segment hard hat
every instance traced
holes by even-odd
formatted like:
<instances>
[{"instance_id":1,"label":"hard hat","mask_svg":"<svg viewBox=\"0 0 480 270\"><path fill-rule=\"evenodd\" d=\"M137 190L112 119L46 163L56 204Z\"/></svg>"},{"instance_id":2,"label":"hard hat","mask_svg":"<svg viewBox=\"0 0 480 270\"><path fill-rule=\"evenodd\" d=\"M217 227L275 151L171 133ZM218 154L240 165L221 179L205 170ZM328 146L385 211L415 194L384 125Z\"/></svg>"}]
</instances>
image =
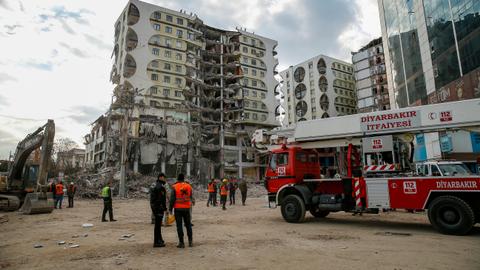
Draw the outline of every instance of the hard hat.
<instances>
[{"instance_id":1,"label":"hard hat","mask_svg":"<svg viewBox=\"0 0 480 270\"><path fill-rule=\"evenodd\" d=\"M72 185L75 183L71 182L69 183Z\"/></svg>"},{"instance_id":2,"label":"hard hat","mask_svg":"<svg viewBox=\"0 0 480 270\"><path fill-rule=\"evenodd\" d=\"M228 180L227 179L223 179L223 182L228 182Z\"/></svg>"}]
</instances>

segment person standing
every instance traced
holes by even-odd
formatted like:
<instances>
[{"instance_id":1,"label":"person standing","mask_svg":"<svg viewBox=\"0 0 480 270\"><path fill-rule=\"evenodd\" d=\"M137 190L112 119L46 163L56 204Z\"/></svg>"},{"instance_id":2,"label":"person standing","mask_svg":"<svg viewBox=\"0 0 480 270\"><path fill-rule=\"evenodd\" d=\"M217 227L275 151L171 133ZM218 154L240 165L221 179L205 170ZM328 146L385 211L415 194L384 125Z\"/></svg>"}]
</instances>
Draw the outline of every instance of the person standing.
<instances>
[{"instance_id":1,"label":"person standing","mask_svg":"<svg viewBox=\"0 0 480 270\"><path fill-rule=\"evenodd\" d=\"M49 186L49 192L53 193L52 194L52 198L55 204L54 206L56 209L56 185L55 180L52 180Z\"/></svg>"},{"instance_id":2,"label":"person standing","mask_svg":"<svg viewBox=\"0 0 480 270\"><path fill-rule=\"evenodd\" d=\"M240 180L239 189L241 193L242 201L242 205L245 206L245 204L247 196L247 189L248 189L246 180L244 179Z\"/></svg>"},{"instance_id":3,"label":"person standing","mask_svg":"<svg viewBox=\"0 0 480 270\"><path fill-rule=\"evenodd\" d=\"M161 232L161 228L162 222L164 216L164 212L167 210L166 199L166 190L164 186L166 182L165 175L162 173L160 173L154 186L150 194L150 204L152 212L154 215L154 242L153 247L164 247L165 245Z\"/></svg>"},{"instance_id":4,"label":"person standing","mask_svg":"<svg viewBox=\"0 0 480 270\"><path fill-rule=\"evenodd\" d=\"M226 179L224 179L220 187L220 194L221 198L222 210L226 210L226 204L228 192L228 180Z\"/></svg>"},{"instance_id":5,"label":"person standing","mask_svg":"<svg viewBox=\"0 0 480 270\"><path fill-rule=\"evenodd\" d=\"M106 222L106 213L109 212L109 216L110 222L112 222L116 221L113 217L113 213L112 196L112 192L111 188L112 182L111 180L107 182L107 183L102 190L102 195L101 193L104 202L104 206L102 216L102 222Z\"/></svg>"},{"instance_id":6,"label":"person standing","mask_svg":"<svg viewBox=\"0 0 480 270\"><path fill-rule=\"evenodd\" d=\"M75 186L73 182L70 182L69 186L67 188L68 204L68 208L73 208L74 206L74 196L76 192L77 187Z\"/></svg>"},{"instance_id":7,"label":"person standing","mask_svg":"<svg viewBox=\"0 0 480 270\"><path fill-rule=\"evenodd\" d=\"M219 182L215 179L211 180L213 181L213 186L214 190L213 197L213 206L217 207L217 199L218 187L217 183Z\"/></svg>"},{"instance_id":8,"label":"person standing","mask_svg":"<svg viewBox=\"0 0 480 270\"><path fill-rule=\"evenodd\" d=\"M63 186L63 182L61 181L59 181L59 183L55 185L55 208L62 209L63 198L64 196Z\"/></svg>"},{"instance_id":9,"label":"person standing","mask_svg":"<svg viewBox=\"0 0 480 270\"><path fill-rule=\"evenodd\" d=\"M207 203L207 206L208 208L211 203L214 206L216 206L215 201L216 194L215 189L215 181L216 180L212 179L211 180L208 184L207 189L208 187L208 193L209 195Z\"/></svg>"},{"instance_id":10,"label":"person standing","mask_svg":"<svg viewBox=\"0 0 480 270\"><path fill-rule=\"evenodd\" d=\"M230 206L231 204L235 205L235 198L236 190L238 187L238 186L235 180L231 180L228 185L229 193Z\"/></svg>"},{"instance_id":11,"label":"person standing","mask_svg":"<svg viewBox=\"0 0 480 270\"><path fill-rule=\"evenodd\" d=\"M190 210L192 203L192 187L188 184L184 182L184 174L179 174L177 178L177 182L173 185L170 197L169 211L172 212L174 208L174 212L176 223L177 231L179 242L177 248L185 248L184 240L183 223L185 223L189 244L191 248L193 245L193 234L192 230L190 214Z\"/></svg>"}]
</instances>

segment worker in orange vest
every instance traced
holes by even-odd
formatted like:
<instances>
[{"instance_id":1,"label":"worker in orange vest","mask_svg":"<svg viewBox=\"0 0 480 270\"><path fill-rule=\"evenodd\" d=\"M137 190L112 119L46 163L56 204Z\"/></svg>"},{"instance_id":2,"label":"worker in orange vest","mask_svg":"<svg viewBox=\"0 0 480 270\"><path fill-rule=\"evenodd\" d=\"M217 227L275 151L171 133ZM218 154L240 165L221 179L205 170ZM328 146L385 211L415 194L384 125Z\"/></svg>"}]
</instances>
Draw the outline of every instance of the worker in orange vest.
<instances>
[{"instance_id":1,"label":"worker in orange vest","mask_svg":"<svg viewBox=\"0 0 480 270\"><path fill-rule=\"evenodd\" d=\"M211 203L214 206L216 206L216 202L215 198L216 194L215 180L214 179L210 179L212 180L208 183L208 193L209 195L207 203L207 206L208 208Z\"/></svg>"},{"instance_id":2,"label":"worker in orange vest","mask_svg":"<svg viewBox=\"0 0 480 270\"><path fill-rule=\"evenodd\" d=\"M185 178L183 174L178 174L177 181L172 187L170 199L169 211L172 212L174 208L174 213L179 241L177 248L185 248L184 239L184 234L182 226L184 222L185 224L190 248L193 246L193 235L191 223L190 210L192 203L193 194L191 185L185 182Z\"/></svg>"},{"instance_id":3,"label":"worker in orange vest","mask_svg":"<svg viewBox=\"0 0 480 270\"><path fill-rule=\"evenodd\" d=\"M222 210L226 210L226 204L228 192L228 180L226 179L224 179L221 186L220 187L221 202L222 206Z\"/></svg>"},{"instance_id":4,"label":"worker in orange vest","mask_svg":"<svg viewBox=\"0 0 480 270\"><path fill-rule=\"evenodd\" d=\"M64 189L62 181L58 181L60 182L55 185L55 208L62 209L62 205L64 194L63 187Z\"/></svg>"}]
</instances>

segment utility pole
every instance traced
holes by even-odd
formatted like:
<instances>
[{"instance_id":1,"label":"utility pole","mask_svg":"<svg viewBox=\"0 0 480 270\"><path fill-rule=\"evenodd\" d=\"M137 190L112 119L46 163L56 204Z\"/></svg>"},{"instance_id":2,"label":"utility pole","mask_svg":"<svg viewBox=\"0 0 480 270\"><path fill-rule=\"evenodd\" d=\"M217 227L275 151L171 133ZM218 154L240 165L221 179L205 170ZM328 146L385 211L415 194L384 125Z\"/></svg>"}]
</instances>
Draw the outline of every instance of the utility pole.
<instances>
[{"instance_id":1,"label":"utility pole","mask_svg":"<svg viewBox=\"0 0 480 270\"><path fill-rule=\"evenodd\" d=\"M223 64L224 42L224 38L225 37L221 36L220 43L220 75L221 73L220 82L220 92L221 90L220 97L220 113L221 111L220 120L220 166L221 164L220 171L220 178L224 178L224 168L225 164L224 159L224 105L223 107L224 99L224 71Z\"/></svg>"}]
</instances>

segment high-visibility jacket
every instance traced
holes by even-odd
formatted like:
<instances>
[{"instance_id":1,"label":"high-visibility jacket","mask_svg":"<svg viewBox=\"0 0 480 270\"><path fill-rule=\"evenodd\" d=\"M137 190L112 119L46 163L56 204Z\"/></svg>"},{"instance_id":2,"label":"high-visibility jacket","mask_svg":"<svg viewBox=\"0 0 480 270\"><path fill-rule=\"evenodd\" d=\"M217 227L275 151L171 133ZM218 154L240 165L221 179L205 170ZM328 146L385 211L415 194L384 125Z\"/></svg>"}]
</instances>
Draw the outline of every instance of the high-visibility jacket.
<instances>
[{"instance_id":1,"label":"high-visibility jacket","mask_svg":"<svg viewBox=\"0 0 480 270\"><path fill-rule=\"evenodd\" d=\"M55 194L58 195L62 195L64 194L63 189L63 184L60 184L60 183L55 186L56 191Z\"/></svg>"},{"instance_id":2,"label":"high-visibility jacket","mask_svg":"<svg viewBox=\"0 0 480 270\"><path fill-rule=\"evenodd\" d=\"M101 196L104 198L108 198L110 197L109 194L110 187L109 186L105 186L102 190Z\"/></svg>"},{"instance_id":3,"label":"high-visibility jacket","mask_svg":"<svg viewBox=\"0 0 480 270\"><path fill-rule=\"evenodd\" d=\"M172 206L176 209L179 208L183 209L187 209L191 207L192 188L189 183L182 182L178 182L172 186L175 192L175 199L174 206Z\"/></svg>"},{"instance_id":4,"label":"high-visibility jacket","mask_svg":"<svg viewBox=\"0 0 480 270\"><path fill-rule=\"evenodd\" d=\"M220 195L223 196L227 196L228 194L228 190L227 185L223 185L222 184L221 189Z\"/></svg>"},{"instance_id":5,"label":"high-visibility jacket","mask_svg":"<svg viewBox=\"0 0 480 270\"><path fill-rule=\"evenodd\" d=\"M210 193L214 193L215 191L215 186L214 185L216 184L212 183L209 183L208 186L208 192Z\"/></svg>"}]
</instances>

